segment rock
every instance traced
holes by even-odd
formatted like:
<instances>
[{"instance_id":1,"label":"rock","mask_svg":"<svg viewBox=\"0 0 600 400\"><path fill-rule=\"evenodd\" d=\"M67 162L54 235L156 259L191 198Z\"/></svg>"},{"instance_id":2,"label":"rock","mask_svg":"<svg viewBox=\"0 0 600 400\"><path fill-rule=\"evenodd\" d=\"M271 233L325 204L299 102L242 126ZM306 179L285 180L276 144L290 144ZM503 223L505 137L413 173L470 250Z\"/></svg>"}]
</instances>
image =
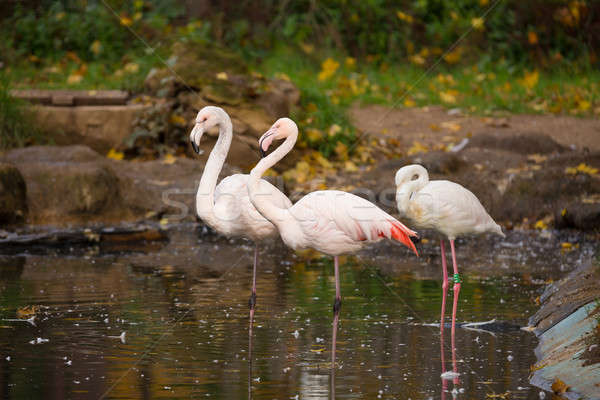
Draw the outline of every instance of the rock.
<instances>
[{"instance_id":1,"label":"rock","mask_svg":"<svg viewBox=\"0 0 600 400\"><path fill-rule=\"evenodd\" d=\"M145 105L134 104L130 105L94 106L61 107L51 106L38 106L32 107L37 123L43 131L47 133L49 139L60 145L66 145L78 143L87 145L101 153L106 153L109 149L118 147L124 139L131 135L134 120L139 113L149 107Z\"/></svg>"},{"instance_id":2,"label":"rock","mask_svg":"<svg viewBox=\"0 0 600 400\"><path fill-rule=\"evenodd\" d=\"M580 201L576 201L561 209L557 209L555 213L555 227L560 228L573 228L583 230L589 230L600 229L600 202L591 203L587 203Z\"/></svg>"},{"instance_id":3,"label":"rock","mask_svg":"<svg viewBox=\"0 0 600 400\"><path fill-rule=\"evenodd\" d=\"M271 117L275 119L288 116L292 108L297 105L300 99L300 91L291 82L284 80L278 79L270 82L267 91L259 96L257 103L263 107Z\"/></svg>"},{"instance_id":4,"label":"rock","mask_svg":"<svg viewBox=\"0 0 600 400\"><path fill-rule=\"evenodd\" d=\"M10 164L0 163L0 225L6 224L10 224L23 221L27 212L26 184L19 170Z\"/></svg>"},{"instance_id":5,"label":"rock","mask_svg":"<svg viewBox=\"0 0 600 400\"><path fill-rule=\"evenodd\" d=\"M559 144L550 137L543 134L524 134L508 135L504 133L499 133L494 135L488 134L482 134L472 137L467 147L473 147L493 149L499 149L524 154L548 154L556 152L562 152L566 150L565 147Z\"/></svg>"}]
</instances>

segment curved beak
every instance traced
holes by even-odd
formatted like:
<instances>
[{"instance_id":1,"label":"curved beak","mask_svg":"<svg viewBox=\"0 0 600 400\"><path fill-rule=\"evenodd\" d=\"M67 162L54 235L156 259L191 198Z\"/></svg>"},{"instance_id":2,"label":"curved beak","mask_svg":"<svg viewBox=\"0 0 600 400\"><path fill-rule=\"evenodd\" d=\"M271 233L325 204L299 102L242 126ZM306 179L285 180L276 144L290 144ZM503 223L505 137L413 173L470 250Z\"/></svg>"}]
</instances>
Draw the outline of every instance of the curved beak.
<instances>
[{"instance_id":1,"label":"curved beak","mask_svg":"<svg viewBox=\"0 0 600 400\"><path fill-rule=\"evenodd\" d=\"M194 150L197 154L200 154L200 150L199 146L200 140L204 132L204 128L203 124L199 123L196 123L191 133L190 134L190 141L192 146Z\"/></svg>"},{"instance_id":2,"label":"curved beak","mask_svg":"<svg viewBox=\"0 0 600 400\"><path fill-rule=\"evenodd\" d=\"M261 159L265 157L267 153L266 153L271 144L274 139L277 132L276 128L271 127L268 131L263 134L259 140L259 149L261 157Z\"/></svg>"}]
</instances>

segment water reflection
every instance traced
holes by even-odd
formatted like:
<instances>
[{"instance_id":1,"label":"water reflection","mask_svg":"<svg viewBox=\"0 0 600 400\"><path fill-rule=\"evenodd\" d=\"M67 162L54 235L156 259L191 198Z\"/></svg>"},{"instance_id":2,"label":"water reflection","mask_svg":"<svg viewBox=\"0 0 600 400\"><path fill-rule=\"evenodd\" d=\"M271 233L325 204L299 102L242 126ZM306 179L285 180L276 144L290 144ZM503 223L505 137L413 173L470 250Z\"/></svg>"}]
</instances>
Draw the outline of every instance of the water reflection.
<instances>
[{"instance_id":1,"label":"water reflection","mask_svg":"<svg viewBox=\"0 0 600 400\"><path fill-rule=\"evenodd\" d=\"M248 317L248 293L251 289L252 261L247 243L175 232L170 243L157 252L40 254L3 258L0 276L0 318L15 319L19 311L36 305L36 326L24 322L1 321L0 326L0 397L5 398L98 398L107 391L107 398L295 398L378 398L434 399L445 396L449 383L439 378L448 369L438 329L421 324L438 322L441 286L436 248L422 248L423 260L411 261L408 257L385 250L396 266L387 268L387 261L375 254L368 265L360 258L343 258L340 269L341 289L345 293L343 313L331 317L331 300L335 291L331 259L301 257L276 247L260 263L256 284L261 297L251 326ZM480 270L470 269L457 306L462 320L481 321L496 318L522 324L537 307L534 301L544 287L534 282L560 274L561 263L576 254L523 259L521 249L469 254L485 266ZM458 328L452 348L452 371L462 373L453 388L464 389L464 398L484 398L489 394L511 393L511 398L537 399L539 390L528 385L529 368L535 361L533 350L537 342L532 334L520 331L492 335ZM500 260L484 258L492 253L519 273L505 273L499 277L496 270L484 268ZM126 332L125 342L115 338ZM543 254L535 248L529 252Z\"/></svg>"}]
</instances>

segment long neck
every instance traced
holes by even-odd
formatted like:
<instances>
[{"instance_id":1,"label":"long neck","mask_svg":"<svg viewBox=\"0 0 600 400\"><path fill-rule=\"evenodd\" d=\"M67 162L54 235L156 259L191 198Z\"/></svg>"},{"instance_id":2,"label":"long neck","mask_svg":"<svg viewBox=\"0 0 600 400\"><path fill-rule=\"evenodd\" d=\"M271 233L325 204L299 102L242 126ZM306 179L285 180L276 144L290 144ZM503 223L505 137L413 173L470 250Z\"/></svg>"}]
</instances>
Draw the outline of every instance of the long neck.
<instances>
[{"instance_id":1,"label":"long neck","mask_svg":"<svg viewBox=\"0 0 600 400\"><path fill-rule=\"evenodd\" d=\"M219 125L219 135L217 141L208 158L200 181L196 198L196 207L198 216L211 225L215 219L214 210L214 193L218 177L222 169L232 141L232 126L231 121L227 116L222 116Z\"/></svg>"},{"instance_id":2,"label":"long neck","mask_svg":"<svg viewBox=\"0 0 600 400\"><path fill-rule=\"evenodd\" d=\"M396 198L399 210L403 213L405 213L409 202L417 192L427 185L429 181L429 177L426 171L423 173L419 174L419 176L416 180L412 180L405 183L398 187L397 192Z\"/></svg>"},{"instance_id":3,"label":"long neck","mask_svg":"<svg viewBox=\"0 0 600 400\"><path fill-rule=\"evenodd\" d=\"M297 132L286 138L284 142L275 150L271 154L260 160L258 164L252 169L248 183L248 189L251 201L257 210L267 219L272 223L279 228L290 216L289 210L281 208L269 201L269 196L261 195L260 190L260 179L265 172L279 161L288 153L293 149L298 136Z\"/></svg>"}]
</instances>

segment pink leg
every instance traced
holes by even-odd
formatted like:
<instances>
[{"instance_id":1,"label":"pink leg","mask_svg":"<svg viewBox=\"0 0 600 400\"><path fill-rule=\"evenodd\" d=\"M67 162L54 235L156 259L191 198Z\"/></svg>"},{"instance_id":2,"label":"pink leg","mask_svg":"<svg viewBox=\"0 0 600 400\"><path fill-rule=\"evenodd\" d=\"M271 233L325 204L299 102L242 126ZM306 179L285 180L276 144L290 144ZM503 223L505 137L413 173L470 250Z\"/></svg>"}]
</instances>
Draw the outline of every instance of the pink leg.
<instances>
[{"instance_id":1,"label":"pink leg","mask_svg":"<svg viewBox=\"0 0 600 400\"><path fill-rule=\"evenodd\" d=\"M340 312L339 311L341 307L341 295L340 288L339 269L339 265L338 256L334 256L334 262L335 280L336 294L333 309L334 313Z\"/></svg>"},{"instance_id":2,"label":"pink leg","mask_svg":"<svg viewBox=\"0 0 600 400\"><path fill-rule=\"evenodd\" d=\"M453 265L454 275L454 283L453 290L454 292L452 317L451 340L452 349L455 350L455 329L456 315L459 296L461 285L461 280L458 271L455 252L454 241L453 239L450 240L451 248Z\"/></svg>"},{"instance_id":3,"label":"pink leg","mask_svg":"<svg viewBox=\"0 0 600 400\"><path fill-rule=\"evenodd\" d=\"M441 332L440 339L441 365L442 365L441 369L442 375L445 371L446 373L445 364L444 343L444 331L442 327ZM446 393L448 384L446 380L442 378L442 386L441 399L444 400L446 399ZM444 298L445 300L445 295Z\"/></svg>"},{"instance_id":4,"label":"pink leg","mask_svg":"<svg viewBox=\"0 0 600 400\"><path fill-rule=\"evenodd\" d=\"M252 336L252 329L254 313L257 295L256 297L256 273L258 257L258 246L259 245L255 244L254 260L253 273L253 282L251 295L249 300L250 312L250 319L249 335Z\"/></svg>"},{"instance_id":5,"label":"pink leg","mask_svg":"<svg viewBox=\"0 0 600 400\"><path fill-rule=\"evenodd\" d=\"M334 312L332 339L331 362L331 398L335 400L335 379L336 357L336 350L337 332L339 317L339 310L336 312Z\"/></svg>"},{"instance_id":6,"label":"pink leg","mask_svg":"<svg viewBox=\"0 0 600 400\"><path fill-rule=\"evenodd\" d=\"M448 282L447 265L445 255L445 246L443 238L440 242L441 253L443 274L443 285L442 283L443 294L441 310L440 327L440 332L443 337L445 311L447 294L448 286L449 286Z\"/></svg>"}]
</instances>

